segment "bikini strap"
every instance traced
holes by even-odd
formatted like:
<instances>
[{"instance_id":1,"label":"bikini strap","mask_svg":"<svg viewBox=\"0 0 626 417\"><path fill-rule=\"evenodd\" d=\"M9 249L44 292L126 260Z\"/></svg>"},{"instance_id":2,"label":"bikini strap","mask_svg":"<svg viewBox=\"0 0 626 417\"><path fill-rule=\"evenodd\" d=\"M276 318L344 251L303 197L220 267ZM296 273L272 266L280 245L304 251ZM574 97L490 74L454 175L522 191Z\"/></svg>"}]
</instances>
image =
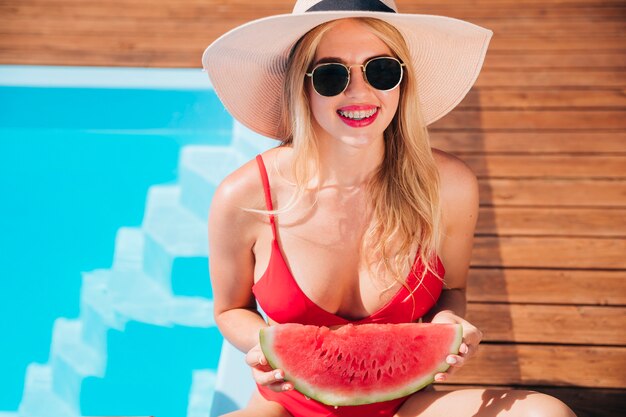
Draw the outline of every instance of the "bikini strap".
<instances>
[{"instance_id":1,"label":"bikini strap","mask_svg":"<svg viewBox=\"0 0 626 417\"><path fill-rule=\"evenodd\" d=\"M266 169L261 155L260 154L256 156L256 160L258 164L264 190L267 210L273 210L270 188L269 181ZM273 214L269 214L269 218L271 225L274 239L276 239L276 228L274 216Z\"/></svg>"}]
</instances>

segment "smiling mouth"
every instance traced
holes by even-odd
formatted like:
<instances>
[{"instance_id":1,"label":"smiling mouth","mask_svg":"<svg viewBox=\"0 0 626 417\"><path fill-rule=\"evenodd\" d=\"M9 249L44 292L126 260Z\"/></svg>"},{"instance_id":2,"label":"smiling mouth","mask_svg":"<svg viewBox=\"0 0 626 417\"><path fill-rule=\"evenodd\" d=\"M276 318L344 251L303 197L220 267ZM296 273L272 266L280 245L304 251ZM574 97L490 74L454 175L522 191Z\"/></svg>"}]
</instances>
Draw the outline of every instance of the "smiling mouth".
<instances>
[{"instance_id":1,"label":"smiling mouth","mask_svg":"<svg viewBox=\"0 0 626 417\"><path fill-rule=\"evenodd\" d=\"M375 108L368 110L361 110L349 111L337 110L337 114L343 117L351 120L358 121L364 120L372 117L378 112L379 108L375 106Z\"/></svg>"}]
</instances>

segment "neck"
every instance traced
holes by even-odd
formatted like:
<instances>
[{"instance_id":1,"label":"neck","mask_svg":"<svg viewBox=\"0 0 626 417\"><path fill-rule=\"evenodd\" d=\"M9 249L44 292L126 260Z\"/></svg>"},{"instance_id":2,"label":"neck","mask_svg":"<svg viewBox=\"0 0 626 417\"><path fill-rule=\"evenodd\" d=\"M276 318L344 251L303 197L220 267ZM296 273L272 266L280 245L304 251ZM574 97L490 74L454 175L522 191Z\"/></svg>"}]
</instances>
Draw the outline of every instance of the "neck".
<instances>
[{"instance_id":1,"label":"neck","mask_svg":"<svg viewBox=\"0 0 626 417\"><path fill-rule=\"evenodd\" d=\"M382 136L378 139L369 139L364 143L356 145L334 138L318 137L318 145L320 161L319 187L337 187L349 189L355 189L365 186L382 162L384 155L384 140Z\"/></svg>"}]
</instances>

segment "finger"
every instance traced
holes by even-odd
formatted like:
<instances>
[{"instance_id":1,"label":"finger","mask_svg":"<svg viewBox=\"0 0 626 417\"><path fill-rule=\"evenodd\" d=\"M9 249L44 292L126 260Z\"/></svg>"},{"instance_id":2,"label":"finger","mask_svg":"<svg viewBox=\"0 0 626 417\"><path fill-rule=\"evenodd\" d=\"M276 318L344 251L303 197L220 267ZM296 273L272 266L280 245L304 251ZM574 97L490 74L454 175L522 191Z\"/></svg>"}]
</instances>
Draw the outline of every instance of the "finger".
<instances>
[{"instance_id":1,"label":"finger","mask_svg":"<svg viewBox=\"0 0 626 417\"><path fill-rule=\"evenodd\" d=\"M274 370L267 372L261 371L253 367L253 373L255 381L261 385L270 385L276 383L283 384L284 374L282 370Z\"/></svg>"},{"instance_id":2,"label":"finger","mask_svg":"<svg viewBox=\"0 0 626 417\"><path fill-rule=\"evenodd\" d=\"M449 355L446 359L446 363L450 365L452 367L459 367L463 366L465 362L465 358L461 356L457 355Z\"/></svg>"},{"instance_id":3,"label":"finger","mask_svg":"<svg viewBox=\"0 0 626 417\"><path fill-rule=\"evenodd\" d=\"M448 378L448 376L450 376L454 374L458 370L456 367L456 365L450 365L450 366L446 371L442 373L444 380Z\"/></svg>"},{"instance_id":4,"label":"finger","mask_svg":"<svg viewBox=\"0 0 626 417\"><path fill-rule=\"evenodd\" d=\"M437 373L436 375L435 373L434 380L437 382L442 382L446 380L446 376L445 373Z\"/></svg>"},{"instance_id":5,"label":"finger","mask_svg":"<svg viewBox=\"0 0 626 417\"><path fill-rule=\"evenodd\" d=\"M466 344L465 351L465 353L462 353L461 357L462 356L467 359L468 358L472 357L477 351L479 347L479 345L477 344Z\"/></svg>"},{"instance_id":6,"label":"finger","mask_svg":"<svg viewBox=\"0 0 626 417\"><path fill-rule=\"evenodd\" d=\"M260 349L251 349L246 355L245 359L247 364L252 367L258 367L262 369L268 366L268 362L264 355ZM265 369L268 370L270 369Z\"/></svg>"},{"instance_id":7,"label":"finger","mask_svg":"<svg viewBox=\"0 0 626 417\"><path fill-rule=\"evenodd\" d=\"M294 388L292 384L288 382L277 382L267 385L267 387L271 390L275 392L283 392L293 390Z\"/></svg>"},{"instance_id":8,"label":"finger","mask_svg":"<svg viewBox=\"0 0 626 417\"><path fill-rule=\"evenodd\" d=\"M474 327L466 333L463 337L463 341L469 345L478 345L481 341L483 337L483 333L478 329Z\"/></svg>"}]
</instances>

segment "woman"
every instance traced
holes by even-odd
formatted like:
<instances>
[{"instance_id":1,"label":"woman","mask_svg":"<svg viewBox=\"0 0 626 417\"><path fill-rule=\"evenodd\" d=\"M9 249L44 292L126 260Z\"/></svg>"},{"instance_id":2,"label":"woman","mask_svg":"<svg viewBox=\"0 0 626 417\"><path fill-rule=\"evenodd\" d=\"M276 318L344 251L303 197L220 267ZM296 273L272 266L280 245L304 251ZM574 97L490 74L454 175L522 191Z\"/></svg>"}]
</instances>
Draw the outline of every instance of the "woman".
<instances>
[{"instance_id":1,"label":"woman","mask_svg":"<svg viewBox=\"0 0 626 417\"><path fill-rule=\"evenodd\" d=\"M258 345L259 328L285 322L333 326L349 323L430 321L434 323L460 323L464 329L460 354L447 357L452 368L435 376L442 382L474 354L482 337L481 331L464 319L466 281L478 208L477 179L463 162L441 151L430 149L426 126L450 111L470 89L480 70L491 32L457 19L398 14L392 1L297 1L293 14L255 21L225 35L207 49L203 60L220 98L235 117L256 132L281 140L281 145L258 156L227 177L215 192L209 219L210 269L214 295L216 321L224 336L244 353L258 387L247 408L232 416L529 416L573 416L570 409L557 399L536 392L471 389L440 393L428 388L402 399L362 406L332 408L302 396L283 377L282 370L271 370ZM507 405L496 410L485 402L496 397ZM267 323L257 311L257 301L267 315Z\"/></svg>"}]
</instances>

